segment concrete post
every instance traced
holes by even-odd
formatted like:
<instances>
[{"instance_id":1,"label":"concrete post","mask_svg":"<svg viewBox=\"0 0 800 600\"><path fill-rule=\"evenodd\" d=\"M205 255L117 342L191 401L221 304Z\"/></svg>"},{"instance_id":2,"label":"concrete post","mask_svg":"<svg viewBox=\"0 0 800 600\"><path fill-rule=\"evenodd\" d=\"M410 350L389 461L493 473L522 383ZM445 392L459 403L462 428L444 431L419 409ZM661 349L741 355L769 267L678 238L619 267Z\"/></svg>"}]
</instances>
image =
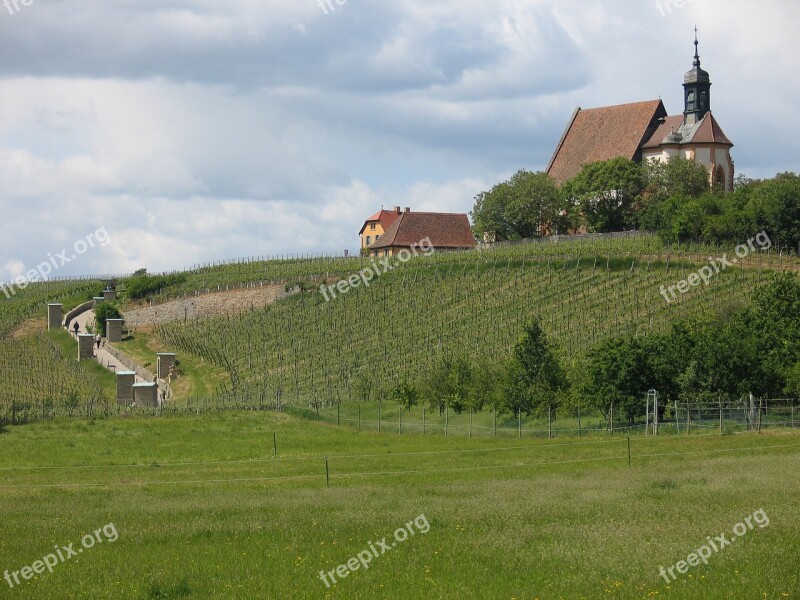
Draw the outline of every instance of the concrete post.
<instances>
[{"instance_id":1,"label":"concrete post","mask_svg":"<svg viewBox=\"0 0 800 600\"><path fill-rule=\"evenodd\" d=\"M78 339L78 360L80 361L94 358L93 346L94 348L94 336L91 334L79 334Z\"/></svg>"},{"instance_id":2,"label":"concrete post","mask_svg":"<svg viewBox=\"0 0 800 600\"><path fill-rule=\"evenodd\" d=\"M133 390L134 400L138 407L158 407L158 387L156 383L136 383L132 385Z\"/></svg>"},{"instance_id":3,"label":"concrete post","mask_svg":"<svg viewBox=\"0 0 800 600\"><path fill-rule=\"evenodd\" d=\"M133 386L135 382L136 373L132 371L117 371L116 376L117 374L117 389L116 393L117 397L117 403L124 406L130 405L134 398Z\"/></svg>"},{"instance_id":4,"label":"concrete post","mask_svg":"<svg viewBox=\"0 0 800 600\"><path fill-rule=\"evenodd\" d=\"M117 292L114 290L104 290L103 295L104 301L110 302L116 300L117 296Z\"/></svg>"},{"instance_id":5,"label":"concrete post","mask_svg":"<svg viewBox=\"0 0 800 600\"><path fill-rule=\"evenodd\" d=\"M156 378L163 380L168 380L172 367L176 364L176 355L173 353L157 353L157 369Z\"/></svg>"},{"instance_id":6,"label":"concrete post","mask_svg":"<svg viewBox=\"0 0 800 600\"><path fill-rule=\"evenodd\" d=\"M122 340L123 319L106 319L106 337L108 342L112 343L121 342Z\"/></svg>"},{"instance_id":7,"label":"concrete post","mask_svg":"<svg viewBox=\"0 0 800 600\"><path fill-rule=\"evenodd\" d=\"M63 304L48 304L48 330L58 330L62 327L63 313Z\"/></svg>"}]
</instances>

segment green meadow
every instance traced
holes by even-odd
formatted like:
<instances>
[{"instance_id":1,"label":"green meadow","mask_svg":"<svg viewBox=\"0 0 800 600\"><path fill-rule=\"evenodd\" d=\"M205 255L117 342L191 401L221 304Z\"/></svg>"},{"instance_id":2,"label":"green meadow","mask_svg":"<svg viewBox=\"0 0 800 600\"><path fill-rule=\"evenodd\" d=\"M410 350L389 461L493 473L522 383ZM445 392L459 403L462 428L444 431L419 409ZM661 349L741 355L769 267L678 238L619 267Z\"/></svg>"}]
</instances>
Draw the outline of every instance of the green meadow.
<instances>
[{"instance_id":1,"label":"green meadow","mask_svg":"<svg viewBox=\"0 0 800 600\"><path fill-rule=\"evenodd\" d=\"M787 429L758 434L631 437L621 436L545 439L499 438L367 432L286 413L233 411L195 415L47 421L4 428L0 434L0 570L14 573L64 546L81 547L81 537L113 522L118 538L97 543L71 558L12 587L2 580L0 598L88 598L99 599L202 598L455 598L498 599L692 598L797 598L800 587L800 517L797 500L800 490L800 436ZM735 537L733 527L762 508L770 524L757 526L668 584L658 572L685 559L713 536ZM335 569L385 537L390 546L396 530L423 514L429 526L347 575L328 588L318 575Z\"/></svg>"}]
</instances>

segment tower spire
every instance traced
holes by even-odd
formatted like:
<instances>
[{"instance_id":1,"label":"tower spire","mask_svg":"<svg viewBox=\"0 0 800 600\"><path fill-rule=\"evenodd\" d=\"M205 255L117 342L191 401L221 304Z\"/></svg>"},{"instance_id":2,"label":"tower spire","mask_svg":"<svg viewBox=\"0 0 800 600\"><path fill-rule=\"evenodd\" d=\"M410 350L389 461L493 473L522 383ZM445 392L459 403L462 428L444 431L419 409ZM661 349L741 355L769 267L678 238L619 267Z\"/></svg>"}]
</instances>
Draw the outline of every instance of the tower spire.
<instances>
[{"instance_id":1,"label":"tower spire","mask_svg":"<svg viewBox=\"0 0 800 600\"><path fill-rule=\"evenodd\" d=\"M695 38L694 42L695 48L695 52L693 66L696 67L700 67L701 63L699 55L698 27L697 29L696 25L694 29L695 33Z\"/></svg>"}]
</instances>

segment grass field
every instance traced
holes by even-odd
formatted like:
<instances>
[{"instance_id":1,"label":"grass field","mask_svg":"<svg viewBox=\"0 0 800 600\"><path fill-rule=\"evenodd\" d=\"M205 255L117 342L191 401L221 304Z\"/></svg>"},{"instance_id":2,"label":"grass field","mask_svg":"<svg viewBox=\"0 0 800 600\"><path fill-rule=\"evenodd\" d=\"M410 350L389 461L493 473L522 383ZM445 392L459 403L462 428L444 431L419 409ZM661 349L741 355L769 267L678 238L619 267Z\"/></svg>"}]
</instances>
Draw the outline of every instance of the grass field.
<instances>
[{"instance_id":1,"label":"grass field","mask_svg":"<svg viewBox=\"0 0 800 600\"><path fill-rule=\"evenodd\" d=\"M626 438L524 440L408 435L376 435L272 412L229 412L196 416L51 421L6 428L0 435L0 570L17 571L54 551L54 545L80 547L82 536L112 522L119 539L108 540L12 589L0 580L1 598L476 598L521 599L580 598L799 598L800 513L796 510L800 484L800 436L786 433L632 439L630 468ZM376 542L422 514L430 527L391 549L328 589L318 576L320 570L330 571ZM761 508L769 518L768 527L757 526L668 585L658 573L706 544L706 538L727 532ZM326 486L325 456L331 478Z\"/></svg>"}]
</instances>

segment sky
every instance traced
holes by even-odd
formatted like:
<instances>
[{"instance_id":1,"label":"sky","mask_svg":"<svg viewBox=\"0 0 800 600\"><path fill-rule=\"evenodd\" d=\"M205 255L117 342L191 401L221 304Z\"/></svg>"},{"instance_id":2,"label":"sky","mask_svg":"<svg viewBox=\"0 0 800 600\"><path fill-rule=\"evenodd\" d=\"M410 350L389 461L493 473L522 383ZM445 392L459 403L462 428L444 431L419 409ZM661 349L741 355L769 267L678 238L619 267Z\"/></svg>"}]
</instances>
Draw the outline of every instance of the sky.
<instances>
[{"instance_id":1,"label":"sky","mask_svg":"<svg viewBox=\"0 0 800 600\"><path fill-rule=\"evenodd\" d=\"M50 264L48 277L128 273L140 268L158 272L240 257L357 252L359 227L377 209L399 205L417 211L470 212L475 196L521 169L544 170L573 110L662 98L670 114L682 113L682 75L692 67L694 26L698 26L702 66L712 74L712 110L731 141L737 173L759 178L800 169L800 121L793 112L800 93L800 4L792 0L382 0L171 0L0 0L0 280L10 280Z\"/></svg>"}]
</instances>

